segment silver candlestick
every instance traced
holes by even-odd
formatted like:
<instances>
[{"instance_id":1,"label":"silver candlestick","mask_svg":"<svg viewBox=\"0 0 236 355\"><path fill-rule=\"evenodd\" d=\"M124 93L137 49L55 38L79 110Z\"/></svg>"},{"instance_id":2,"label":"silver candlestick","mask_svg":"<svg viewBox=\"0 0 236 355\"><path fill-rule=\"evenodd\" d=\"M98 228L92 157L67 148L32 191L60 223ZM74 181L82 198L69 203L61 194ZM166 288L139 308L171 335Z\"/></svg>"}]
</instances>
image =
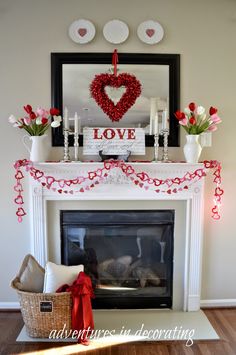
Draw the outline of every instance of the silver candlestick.
<instances>
[{"instance_id":1,"label":"silver candlestick","mask_svg":"<svg viewBox=\"0 0 236 355\"><path fill-rule=\"evenodd\" d=\"M79 134L76 132L74 132L74 161L79 161Z\"/></svg>"},{"instance_id":2,"label":"silver candlestick","mask_svg":"<svg viewBox=\"0 0 236 355\"><path fill-rule=\"evenodd\" d=\"M169 129L164 129L160 131L163 136L163 149L162 162L169 162L168 151L168 143Z\"/></svg>"},{"instance_id":3,"label":"silver candlestick","mask_svg":"<svg viewBox=\"0 0 236 355\"><path fill-rule=\"evenodd\" d=\"M157 133L155 134L154 135L154 158L153 162L157 163L158 161L158 156L159 140L159 134Z\"/></svg>"},{"instance_id":4,"label":"silver candlestick","mask_svg":"<svg viewBox=\"0 0 236 355\"><path fill-rule=\"evenodd\" d=\"M65 127L63 131L64 133L64 156L63 160L64 162L68 162L70 161L69 146L69 129L65 129Z\"/></svg>"}]
</instances>

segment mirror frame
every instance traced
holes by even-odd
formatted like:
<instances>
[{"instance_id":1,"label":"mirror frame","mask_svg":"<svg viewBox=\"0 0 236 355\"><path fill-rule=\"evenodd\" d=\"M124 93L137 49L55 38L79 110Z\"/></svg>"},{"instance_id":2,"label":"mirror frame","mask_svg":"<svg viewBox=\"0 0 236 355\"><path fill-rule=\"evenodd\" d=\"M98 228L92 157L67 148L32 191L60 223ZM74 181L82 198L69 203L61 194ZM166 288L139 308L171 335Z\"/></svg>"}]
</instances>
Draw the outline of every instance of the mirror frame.
<instances>
[{"instance_id":1,"label":"mirror frame","mask_svg":"<svg viewBox=\"0 0 236 355\"><path fill-rule=\"evenodd\" d=\"M169 146L175 147L179 146L179 125L177 120L174 115L174 112L179 109L180 105L180 54L167 54L133 53L119 53L119 64L126 64L157 65L169 65L169 99L170 125ZM58 108L63 115L63 94L62 89L63 77L62 72L63 64L97 64L95 63L104 64L111 64L112 58L112 53L99 53L92 52L88 53L51 53L51 95L52 107ZM63 146L64 144L62 125L60 127L52 130L52 146ZM153 135L145 135L145 145L150 148L154 143L154 139ZM69 135L69 145L73 147L73 137ZM83 145L83 135L80 135L79 140L80 147ZM160 145L163 145L162 139L160 139Z\"/></svg>"}]
</instances>

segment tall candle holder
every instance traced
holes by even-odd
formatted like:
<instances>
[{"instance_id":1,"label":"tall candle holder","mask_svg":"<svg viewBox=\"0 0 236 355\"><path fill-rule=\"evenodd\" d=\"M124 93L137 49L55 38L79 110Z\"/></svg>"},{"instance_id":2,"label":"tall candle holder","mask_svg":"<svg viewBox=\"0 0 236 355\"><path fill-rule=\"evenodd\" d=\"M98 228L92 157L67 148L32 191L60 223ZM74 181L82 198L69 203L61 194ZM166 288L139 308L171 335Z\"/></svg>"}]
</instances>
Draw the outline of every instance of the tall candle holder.
<instances>
[{"instance_id":1,"label":"tall candle holder","mask_svg":"<svg viewBox=\"0 0 236 355\"><path fill-rule=\"evenodd\" d=\"M70 162L71 160L70 161L69 146L69 129L65 128L64 127L63 133L64 131L64 156L63 161L66 162Z\"/></svg>"},{"instance_id":2,"label":"tall candle holder","mask_svg":"<svg viewBox=\"0 0 236 355\"><path fill-rule=\"evenodd\" d=\"M77 132L72 133L74 134L74 161L78 162L79 160L79 133Z\"/></svg>"},{"instance_id":3,"label":"tall candle holder","mask_svg":"<svg viewBox=\"0 0 236 355\"><path fill-rule=\"evenodd\" d=\"M161 133L163 136L163 149L162 162L169 162L168 151L168 143L169 129L163 129L162 128Z\"/></svg>"},{"instance_id":4,"label":"tall candle holder","mask_svg":"<svg viewBox=\"0 0 236 355\"><path fill-rule=\"evenodd\" d=\"M160 134L156 133L154 135L154 158L153 162L158 163L156 162L160 162L158 161L158 157L159 141L159 135Z\"/></svg>"}]
</instances>

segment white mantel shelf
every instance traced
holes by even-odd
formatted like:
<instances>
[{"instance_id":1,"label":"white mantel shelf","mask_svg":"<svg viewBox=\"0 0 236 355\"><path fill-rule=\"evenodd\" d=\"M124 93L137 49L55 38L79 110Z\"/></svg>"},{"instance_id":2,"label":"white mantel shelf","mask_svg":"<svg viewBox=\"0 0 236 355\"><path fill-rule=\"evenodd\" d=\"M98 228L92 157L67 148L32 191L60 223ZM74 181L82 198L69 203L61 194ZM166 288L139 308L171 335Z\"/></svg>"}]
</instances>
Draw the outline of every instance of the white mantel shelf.
<instances>
[{"instance_id":1,"label":"white mantel shelf","mask_svg":"<svg viewBox=\"0 0 236 355\"><path fill-rule=\"evenodd\" d=\"M31 192L31 216L32 233L31 238L32 252L43 267L48 259L48 248L47 221L46 204L48 200L97 200L120 200L185 200L186 202L186 225L185 248L185 265L184 288L184 310L189 311L199 310L200 306L202 246L203 214L204 178L197 181L190 186L188 190L185 189L174 194L158 193L150 189L146 190L137 186L123 173L121 169L116 167L110 170L107 178L97 186L90 190L75 194L61 194L41 186L38 182L30 178ZM127 164L132 166L136 172L146 172L150 177L162 179L181 177L190 172L203 168L203 164L173 163L127 162ZM71 179L80 176L85 176L88 172L93 171L104 166L102 162L90 162L52 163L50 162L34 164L35 168L44 171L45 175L52 176L58 179Z\"/></svg>"}]
</instances>

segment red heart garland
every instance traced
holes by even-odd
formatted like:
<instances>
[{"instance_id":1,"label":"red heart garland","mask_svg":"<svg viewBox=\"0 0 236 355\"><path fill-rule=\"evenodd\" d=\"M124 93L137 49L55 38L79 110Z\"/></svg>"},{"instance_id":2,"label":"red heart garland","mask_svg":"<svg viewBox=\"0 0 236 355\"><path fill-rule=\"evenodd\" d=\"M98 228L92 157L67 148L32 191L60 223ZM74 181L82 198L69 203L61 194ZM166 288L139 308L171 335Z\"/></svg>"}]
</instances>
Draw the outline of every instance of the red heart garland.
<instances>
[{"instance_id":1,"label":"red heart garland","mask_svg":"<svg viewBox=\"0 0 236 355\"><path fill-rule=\"evenodd\" d=\"M116 76L113 74L109 74L105 73L105 74L96 75L90 86L91 95L104 112L113 121L119 121L124 115L134 104L136 100L141 94L141 85L134 75L131 75L127 73L123 73ZM126 90L119 101L116 105L114 103L108 96L104 89L108 86L118 88L122 86L126 86Z\"/></svg>"},{"instance_id":2,"label":"red heart garland","mask_svg":"<svg viewBox=\"0 0 236 355\"><path fill-rule=\"evenodd\" d=\"M24 203L23 200L22 196L20 195L18 195L14 200L16 204L22 205Z\"/></svg>"},{"instance_id":3,"label":"red heart garland","mask_svg":"<svg viewBox=\"0 0 236 355\"><path fill-rule=\"evenodd\" d=\"M17 216L20 217L27 215L26 214L26 213L22 207L19 207L16 213Z\"/></svg>"},{"instance_id":4,"label":"red heart garland","mask_svg":"<svg viewBox=\"0 0 236 355\"><path fill-rule=\"evenodd\" d=\"M22 179L24 176L20 170L19 169L15 175L15 178L18 179Z\"/></svg>"}]
</instances>

